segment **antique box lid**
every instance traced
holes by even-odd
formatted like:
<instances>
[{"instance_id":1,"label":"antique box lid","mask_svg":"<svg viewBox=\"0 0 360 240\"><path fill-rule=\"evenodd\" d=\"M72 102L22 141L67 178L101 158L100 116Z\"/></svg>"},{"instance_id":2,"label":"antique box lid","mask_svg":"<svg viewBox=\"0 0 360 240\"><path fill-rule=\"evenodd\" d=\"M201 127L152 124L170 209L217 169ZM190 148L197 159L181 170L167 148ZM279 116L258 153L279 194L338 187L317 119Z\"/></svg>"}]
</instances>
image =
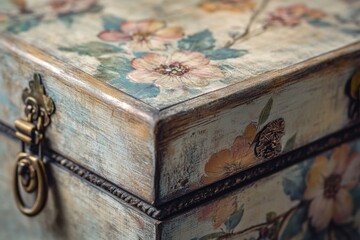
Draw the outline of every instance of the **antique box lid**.
<instances>
[{"instance_id":1,"label":"antique box lid","mask_svg":"<svg viewBox=\"0 0 360 240\"><path fill-rule=\"evenodd\" d=\"M21 91L35 72L41 73L48 95L54 99L56 110L47 135L50 148L151 204L159 205L193 191L197 190L294 149L301 147L347 126L359 113L356 93L360 74L355 72L360 63L360 1L322 0L318 1L244 0L233 1L211 0L187 0L178 2L157 0L115 1L80 0L76 1L4 1L0 1L0 27L2 31L0 42L0 120L10 126L22 113Z\"/></svg>"}]
</instances>

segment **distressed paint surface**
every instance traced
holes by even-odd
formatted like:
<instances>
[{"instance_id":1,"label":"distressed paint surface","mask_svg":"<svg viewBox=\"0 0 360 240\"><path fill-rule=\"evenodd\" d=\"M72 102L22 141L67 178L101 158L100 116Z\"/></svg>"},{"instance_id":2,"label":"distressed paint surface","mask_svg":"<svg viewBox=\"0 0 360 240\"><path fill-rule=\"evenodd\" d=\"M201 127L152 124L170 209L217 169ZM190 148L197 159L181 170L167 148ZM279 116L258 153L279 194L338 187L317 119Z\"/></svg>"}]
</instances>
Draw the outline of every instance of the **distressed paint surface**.
<instances>
[{"instance_id":1,"label":"distressed paint surface","mask_svg":"<svg viewBox=\"0 0 360 240\"><path fill-rule=\"evenodd\" d=\"M154 152L152 128L152 124L134 111L119 107L113 99L99 99L97 95L89 92L82 85L75 87L74 83L76 79L67 79L60 75L54 74L53 71L62 71L61 67L51 66L50 70L40 63L35 63L23 56L17 55L0 47L0 120L12 127L16 119L23 116L23 106L21 95L23 89L28 86L34 72L42 73L47 92L56 104L56 113L52 119L52 123L48 129L47 134L51 148L78 162L116 184L145 199L149 202L154 201Z\"/></svg>"},{"instance_id":2,"label":"distressed paint surface","mask_svg":"<svg viewBox=\"0 0 360 240\"><path fill-rule=\"evenodd\" d=\"M72 174L53 164L47 164L50 179L50 186L48 200L44 209L38 216L31 218L24 216L17 210L13 193L13 170L16 156L19 151L20 143L9 138L0 133L0 216L0 239L87 239L156 239L156 227L158 222L120 203L113 198L77 178Z\"/></svg>"},{"instance_id":3,"label":"distressed paint surface","mask_svg":"<svg viewBox=\"0 0 360 240\"><path fill-rule=\"evenodd\" d=\"M284 119L284 135L280 138L281 154L308 144L347 126L351 121L348 117L349 98L346 93L346 86L356 70L360 63L358 58L354 61L333 61L330 65L304 76L301 81L276 89L253 100L248 100L246 104L239 104L228 106L205 117L193 119L189 115L176 121L180 124L166 125L163 130L164 135L160 145L162 150L161 160L160 197L162 201L166 201L224 178L245 169L270 159L274 156L267 159L256 155L256 142L255 133L259 134L266 125L277 119ZM271 99L272 103L266 118L261 117L261 113L265 111ZM252 125L259 126L250 135L247 128Z\"/></svg>"},{"instance_id":4,"label":"distressed paint surface","mask_svg":"<svg viewBox=\"0 0 360 240\"><path fill-rule=\"evenodd\" d=\"M353 142L345 144L300 163L224 196L181 215L168 220L163 227L162 239L187 239L191 240L208 239L299 239L307 240L314 239L359 239L360 235L360 144L360 139ZM340 186L330 193L329 189L331 180L338 176Z\"/></svg>"},{"instance_id":5,"label":"distressed paint surface","mask_svg":"<svg viewBox=\"0 0 360 240\"><path fill-rule=\"evenodd\" d=\"M307 2L282 0L248 0L231 2L203 0L190 0L178 2L157 0L117 1L109 0L105 1L81 0L81 4L73 6L71 1L64 1L64 6L58 6L49 1L23 1L18 7L5 0L1 0L0 5L0 22L3 30L43 50L61 60L67 62L106 83L156 108L161 109L234 84L270 71L282 69L356 42L360 40L359 23L360 1L324 0ZM165 64L167 70L172 69L171 63L183 63L183 70L172 75L161 75L160 64ZM162 55L167 56L167 61L163 59ZM180 50L181 54L173 55ZM185 67L191 66L188 71Z\"/></svg>"}]
</instances>

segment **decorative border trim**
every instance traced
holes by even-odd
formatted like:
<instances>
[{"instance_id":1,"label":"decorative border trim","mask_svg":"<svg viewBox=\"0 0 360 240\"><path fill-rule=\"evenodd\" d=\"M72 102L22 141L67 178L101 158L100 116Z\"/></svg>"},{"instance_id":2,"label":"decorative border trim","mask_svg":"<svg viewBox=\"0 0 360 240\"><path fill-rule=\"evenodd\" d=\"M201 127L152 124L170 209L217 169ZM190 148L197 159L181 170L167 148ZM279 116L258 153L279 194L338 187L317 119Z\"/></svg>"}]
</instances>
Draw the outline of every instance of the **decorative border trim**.
<instances>
[{"instance_id":1,"label":"decorative border trim","mask_svg":"<svg viewBox=\"0 0 360 240\"><path fill-rule=\"evenodd\" d=\"M162 220L184 211L188 210L217 197L244 186L266 176L282 170L294 164L337 146L341 144L352 140L360 136L360 123L344 129L310 144L268 161L220 181L195 191L157 207L152 206L134 195L120 188L114 184L92 172L82 167L70 160L50 150L45 153L47 160L54 163L60 167L62 167L94 186L108 193L115 198L139 210L149 216L158 220ZM15 131L11 128L0 122L0 131L14 139L15 137Z\"/></svg>"}]
</instances>

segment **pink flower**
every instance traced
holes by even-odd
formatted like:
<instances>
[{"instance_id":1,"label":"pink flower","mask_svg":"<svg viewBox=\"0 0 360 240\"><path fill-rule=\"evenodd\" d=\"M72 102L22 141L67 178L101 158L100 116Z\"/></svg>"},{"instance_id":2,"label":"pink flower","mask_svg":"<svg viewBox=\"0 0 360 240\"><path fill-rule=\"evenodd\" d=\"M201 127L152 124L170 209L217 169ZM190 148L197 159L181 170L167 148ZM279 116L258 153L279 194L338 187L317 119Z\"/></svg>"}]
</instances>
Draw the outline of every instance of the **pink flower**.
<instances>
[{"instance_id":1,"label":"pink flower","mask_svg":"<svg viewBox=\"0 0 360 240\"><path fill-rule=\"evenodd\" d=\"M304 194L304 198L311 201L309 211L312 226L318 231L324 230L332 220L336 224L344 224L352 214L354 203L349 191L356 186L360 179L360 153L350 153L350 149L348 145L345 144L334 149L331 157L329 161L325 156L317 157L307 176L307 187Z\"/></svg>"},{"instance_id":2,"label":"pink flower","mask_svg":"<svg viewBox=\"0 0 360 240\"><path fill-rule=\"evenodd\" d=\"M59 15L63 15L73 13L77 13L85 11L96 5L97 1L98 0L53 0L49 3L52 9L55 13Z\"/></svg>"},{"instance_id":3,"label":"pink flower","mask_svg":"<svg viewBox=\"0 0 360 240\"><path fill-rule=\"evenodd\" d=\"M220 68L217 66L209 64L210 60L205 57L202 53L196 52L183 52L177 51L168 56L152 53L147 54L142 58L134 59L132 62L132 66L135 70L128 74L128 78L135 82L148 83L153 83L160 87L171 89L179 88L184 86L191 87L203 87L208 85L210 81L219 80L224 76Z\"/></svg>"},{"instance_id":4,"label":"pink flower","mask_svg":"<svg viewBox=\"0 0 360 240\"><path fill-rule=\"evenodd\" d=\"M179 38L183 36L183 32L182 28L178 27L166 27L166 23L164 21L150 20L142 20L140 21L126 21L122 23L119 27L119 31L110 30L101 32L98 36L102 40L110 42L130 42L130 48L137 51L146 50L162 50L166 49L166 45L169 44L169 40L175 39Z\"/></svg>"},{"instance_id":5,"label":"pink flower","mask_svg":"<svg viewBox=\"0 0 360 240\"><path fill-rule=\"evenodd\" d=\"M301 18L306 17L312 19L320 19L326 16L324 12L320 10L316 10L307 8L304 4L297 4L287 7L281 7L277 8L274 12L270 13L267 20L267 25L276 25L295 26L301 23Z\"/></svg>"}]
</instances>

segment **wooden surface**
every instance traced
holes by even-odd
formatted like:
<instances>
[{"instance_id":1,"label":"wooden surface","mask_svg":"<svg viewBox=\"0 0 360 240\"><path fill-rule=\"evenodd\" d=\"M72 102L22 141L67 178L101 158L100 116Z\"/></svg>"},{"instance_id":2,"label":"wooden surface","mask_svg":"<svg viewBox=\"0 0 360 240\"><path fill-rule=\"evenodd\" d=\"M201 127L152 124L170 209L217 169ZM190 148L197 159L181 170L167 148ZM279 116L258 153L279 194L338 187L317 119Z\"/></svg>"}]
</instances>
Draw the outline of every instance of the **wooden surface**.
<instances>
[{"instance_id":1,"label":"wooden surface","mask_svg":"<svg viewBox=\"0 0 360 240\"><path fill-rule=\"evenodd\" d=\"M154 142L152 116L151 110L141 105L129 106L132 102L123 95L119 95L117 91L101 84L89 85L92 77L80 73L75 69L52 60L51 58L23 45L13 45L6 42L0 42L0 57L1 61L0 72L0 119L12 127L15 120L23 115L23 104L21 98L22 90L26 87L34 72L42 73L47 92L56 102L56 112L47 133L49 140L49 147L76 161L120 186L151 202L154 198ZM90 78L85 83L80 76Z\"/></svg>"},{"instance_id":2,"label":"wooden surface","mask_svg":"<svg viewBox=\"0 0 360 240\"><path fill-rule=\"evenodd\" d=\"M360 239L360 176L360 140L357 140L313 157L277 173L257 181L242 188L213 200L183 214L167 220L163 226L162 239L180 240L185 239L199 240L206 239L287 239ZM330 179L333 173L339 174L341 181L341 186L333 198L325 196L326 179Z\"/></svg>"},{"instance_id":3,"label":"wooden surface","mask_svg":"<svg viewBox=\"0 0 360 240\"><path fill-rule=\"evenodd\" d=\"M0 133L0 172L0 227L0 239L26 239L30 240L51 239L130 239L138 240L141 239L155 239L158 222L135 210L118 202L108 195L90 185L76 177L71 173L52 163L47 165L48 176L50 176L50 187L48 199L45 209L36 217L30 218L23 215L16 208L12 185L13 177L13 170L16 157L20 147L20 143Z\"/></svg>"},{"instance_id":4,"label":"wooden surface","mask_svg":"<svg viewBox=\"0 0 360 240\"><path fill-rule=\"evenodd\" d=\"M217 0L189 0L178 2L159 0L116 1L112 0L81 0L77 6L70 1L63 1L63 5L52 3L56 1L19 1L1 0L0 5L0 27L3 31L43 50L50 55L70 64L106 83L158 109L162 109L207 93L224 88L259 75L291 66L359 41L359 17L360 5L359 1L323 0L319 1L275 0L244 0L228 2ZM174 61L187 59L187 63L196 68L183 78L178 76L180 81L168 78L138 66L132 61L137 58L141 60L148 52L153 54L149 64L156 62L161 55L172 58L174 52L184 52L181 58L174 57ZM188 52L197 53L197 60L190 56ZM136 69L142 71L134 74Z\"/></svg>"},{"instance_id":5,"label":"wooden surface","mask_svg":"<svg viewBox=\"0 0 360 240\"><path fill-rule=\"evenodd\" d=\"M253 156L240 158L228 157L229 153L242 152L241 141L245 135L253 137L274 121L281 119L286 123L279 144L281 153L300 147L349 125L348 112L350 99L344 88L360 64L359 59L360 50L357 12L360 8L358 1L346 1L324 0L298 5L291 1L239 1L247 8L233 12L223 6L218 7L219 11L209 12L210 1L189 1L177 3L163 1L98 1L82 0L83 5L71 6L64 12L54 5L38 1L25 2L20 6L4 0L0 2L0 24L4 32L0 38L0 94L0 120L10 125L21 115L21 92L35 71L43 74L46 88L58 107L48 134L49 147L150 203L158 205L267 160ZM141 66L141 59L149 53L170 55L180 50L183 57L197 56L202 69L212 70L211 74L221 76L217 69L221 67L224 79L211 81L208 86L198 87L191 86L170 88L158 83L140 82L130 74ZM103 36L110 31L123 34L120 23L126 26L144 18L156 18L165 21L167 25L154 21L175 36L180 30L176 26L182 27L183 36L165 43L167 49L134 50L134 41L126 42L118 41L109 43ZM290 14L292 23L277 24L268 22L277 14ZM192 49L186 53L180 49L198 42L197 49L209 44L208 52L192 55L198 50ZM271 100L271 108L264 121L260 121L261 114ZM233 34L228 34L233 31L247 35L232 43ZM220 173L212 174L214 162L219 165ZM246 27L252 17L257 17L247 32ZM252 156L257 143L247 146ZM231 171L221 174L221 170L229 166ZM220 25L215 21L219 17L225 21ZM254 131L245 131L249 125ZM321 5L329 6L326 10ZM212 58L209 63L205 58ZM143 6L140 12L139 3Z\"/></svg>"}]
</instances>

